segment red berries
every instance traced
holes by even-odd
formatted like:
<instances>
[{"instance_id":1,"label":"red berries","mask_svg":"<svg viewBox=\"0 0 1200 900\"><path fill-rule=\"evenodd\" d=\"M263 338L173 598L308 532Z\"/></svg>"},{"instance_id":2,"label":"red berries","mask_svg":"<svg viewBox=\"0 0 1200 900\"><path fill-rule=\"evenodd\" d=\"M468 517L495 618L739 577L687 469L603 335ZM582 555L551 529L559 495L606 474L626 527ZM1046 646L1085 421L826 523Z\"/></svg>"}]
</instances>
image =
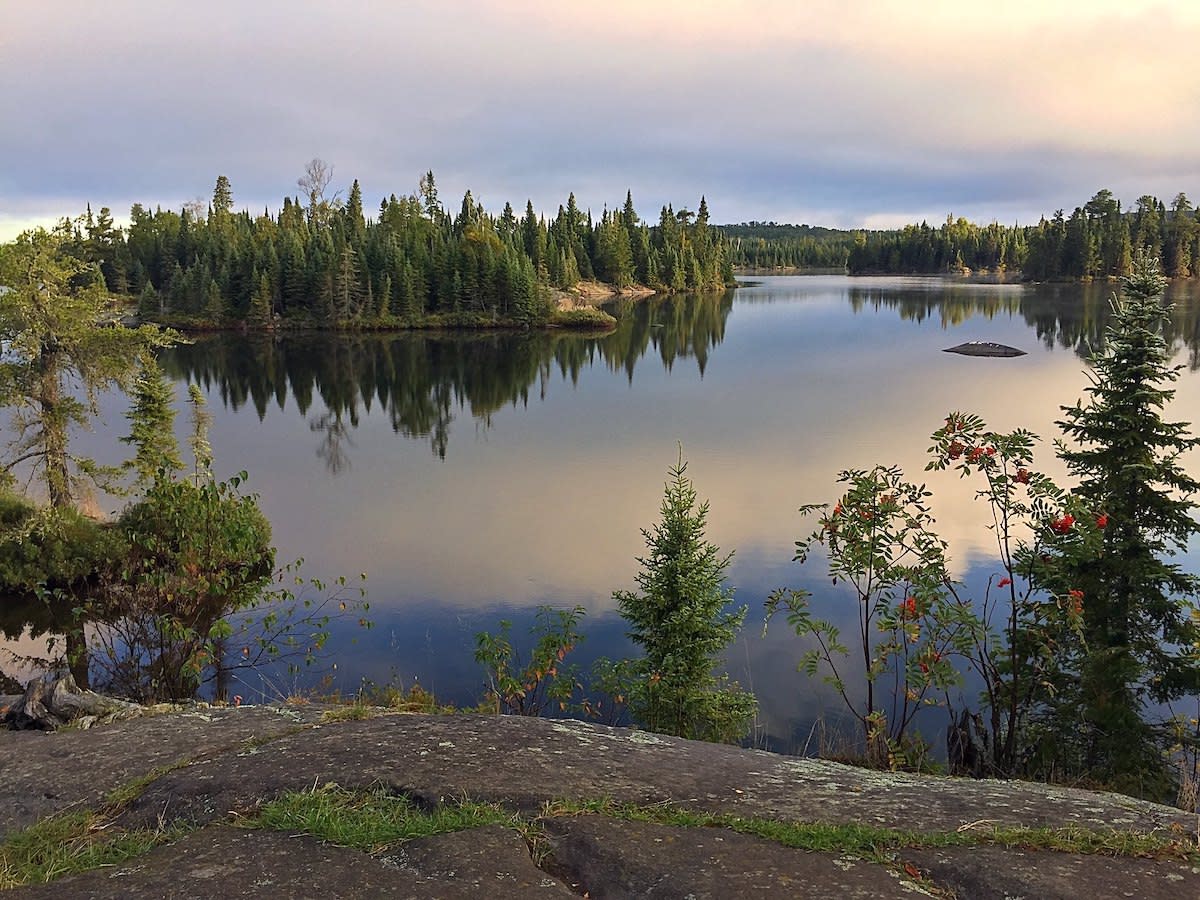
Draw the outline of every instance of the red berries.
<instances>
[{"instance_id":1,"label":"red berries","mask_svg":"<svg viewBox=\"0 0 1200 900\"><path fill-rule=\"evenodd\" d=\"M1060 518L1053 520L1050 524L1051 529L1058 534L1068 534L1075 522L1074 516L1066 514Z\"/></svg>"},{"instance_id":2,"label":"red berries","mask_svg":"<svg viewBox=\"0 0 1200 900\"><path fill-rule=\"evenodd\" d=\"M1068 595L1071 602L1070 611L1075 615L1082 614L1084 593L1082 590L1074 589L1068 590Z\"/></svg>"}]
</instances>

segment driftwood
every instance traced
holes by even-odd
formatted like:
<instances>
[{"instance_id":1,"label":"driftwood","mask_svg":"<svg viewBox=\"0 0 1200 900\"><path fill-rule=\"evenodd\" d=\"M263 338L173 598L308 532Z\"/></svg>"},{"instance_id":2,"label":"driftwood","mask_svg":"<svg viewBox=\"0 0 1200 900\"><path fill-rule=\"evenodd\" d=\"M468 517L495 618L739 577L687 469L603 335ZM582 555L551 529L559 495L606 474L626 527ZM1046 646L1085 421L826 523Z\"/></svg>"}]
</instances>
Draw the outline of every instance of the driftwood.
<instances>
[{"instance_id":1,"label":"driftwood","mask_svg":"<svg viewBox=\"0 0 1200 900\"><path fill-rule=\"evenodd\" d=\"M943 352L954 353L962 355L982 357L1014 357L1026 355L1026 351L1006 345L993 342L970 341L953 347L944 349Z\"/></svg>"},{"instance_id":2,"label":"driftwood","mask_svg":"<svg viewBox=\"0 0 1200 900\"><path fill-rule=\"evenodd\" d=\"M985 727L981 716L963 708L960 715L956 716L952 713L949 727L947 731L947 751L949 768L952 775L969 776L975 778L987 777L993 775L992 755L990 736Z\"/></svg>"},{"instance_id":3,"label":"driftwood","mask_svg":"<svg viewBox=\"0 0 1200 900\"><path fill-rule=\"evenodd\" d=\"M48 673L29 682L23 695L10 704L0 717L0 724L11 728L51 730L70 723L86 728L93 724L131 718L141 714L144 709L137 704L101 695L78 687L70 673Z\"/></svg>"}]
</instances>

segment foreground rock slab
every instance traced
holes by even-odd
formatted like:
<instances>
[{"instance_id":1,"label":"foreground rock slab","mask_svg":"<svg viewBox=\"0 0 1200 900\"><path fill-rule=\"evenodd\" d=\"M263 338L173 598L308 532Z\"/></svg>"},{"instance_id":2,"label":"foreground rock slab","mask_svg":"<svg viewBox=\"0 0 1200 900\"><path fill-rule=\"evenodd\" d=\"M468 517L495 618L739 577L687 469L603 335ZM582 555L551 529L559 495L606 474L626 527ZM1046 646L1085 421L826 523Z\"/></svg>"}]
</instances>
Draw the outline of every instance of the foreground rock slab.
<instances>
[{"instance_id":1,"label":"foreground rock slab","mask_svg":"<svg viewBox=\"0 0 1200 900\"><path fill-rule=\"evenodd\" d=\"M597 815L552 821L552 862L555 872L593 900L608 898L650 897L674 900L721 900L738 897L752 897L764 900L873 900L877 898L909 898L926 893L880 865L831 854L792 849L722 828L683 828L606 819Z\"/></svg>"},{"instance_id":2,"label":"foreground rock slab","mask_svg":"<svg viewBox=\"0 0 1200 900\"><path fill-rule=\"evenodd\" d=\"M432 897L454 900L543 898L567 900L578 896L534 865L525 844L515 831L496 826L412 841L394 856L377 858L363 852L326 845L303 835L215 826L191 834L173 845L163 846L127 864L60 879L50 884L16 889L5 894L14 898L76 898L87 900L187 900L194 898L339 898L350 900L384 897L423 900Z\"/></svg>"},{"instance_id":3,"label":"foreground rock slab","mask_svg":"<svg viewBox=\"0 0 1200 900\"><path fill-rule=\"evenodd\" d=\"M1076 900L1083 897L1111 900L1177 900L1200 897L1200 869L1171 862L979 846L903 852L902 857L940 886L953 891L956 896L976 900L1007 900L1021 896L1045 900Z\"/></svg>"},{"instance_id":4,"label":"foreground rock slab","mask_svg":"<svg viewBox=\"0 0 1200 900\"><path fill-rule=\"evenodd\" d=\"M832 853L799 851L722 828L687 828L622 820L612 816L545 816L547 802L599 800L753 818L943 833L988 826L1043 826L1195 835L1194 815L1116 795L1033 784L926 777L878 772L577 722L486 716L383 715L363 721L328 721L321 707L266 708L202 708L97 726L88 731L0 732L0 836L67 807L96 808L109 792L126 785L129 798L105 827L199 826L191 835L123 864L16 891L13 896L72 897L569 897L891 897L929 892L942 897L1200 897L1200 874L1189 864L983 846L938 850L901 849L888 866ZM382 787L428 808L465 799L492 802L538 820L546 835L534 857L516 829L488 826L361 851L326 846L307 836L229 827L284 791L305 791L330 783L353 790Z\"/></svg>"},{"instance_id":5,"label":"foreground rock slab","mask_svg":"<svg viewBox=\"0 0 1200 900\"><path fill-rule=\"evenodd\" d=\"M868 771L825 761L797 758L578 722L515 717L403 715L317 726L244 751L204 760L163 775L129 806L121 824L153 828L159 821L205 823L234 813L251 814L262 799L331 782L353 789L382 785L430 806L465 797L536 813L547 800L607 798L623 804L671 803L691 809L753 817L945 832L982 820L1000 826L1078 826L1096 829L1120 828L1144 831L1173 826L1191 829L1195 823L1178 810L1115 795L1029 783L967 780Z\"/></svg>"},{"instance_id":6,"label":"foreground rock slab","mask_svg":"<svg viewBox=\"0 0 1200 900\"><path fill-rule=\"evenodd\" d=\"M41 817L73 806L98 804L108 792L167 767L243 749L255 742L277 738L317 719L321 712L304 708L199 708L94 727L87 731L68 730L50 733L35 731L0 731L0 839L11 830L30 826Z\"/></svg>"}]
</instances>

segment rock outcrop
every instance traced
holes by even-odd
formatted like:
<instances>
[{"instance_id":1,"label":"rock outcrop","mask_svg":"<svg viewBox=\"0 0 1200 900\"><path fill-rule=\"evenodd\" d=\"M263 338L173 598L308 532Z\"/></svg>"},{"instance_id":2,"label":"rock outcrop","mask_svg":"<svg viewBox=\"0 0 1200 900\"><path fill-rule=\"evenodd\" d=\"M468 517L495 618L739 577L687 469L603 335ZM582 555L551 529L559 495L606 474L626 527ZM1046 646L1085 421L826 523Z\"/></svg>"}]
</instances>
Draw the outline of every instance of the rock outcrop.
<instances>
[{"instance_id":1,"label":"rock outcrop","mask_svg":"<svg viewBox=\"0 0 1200 900\"><path fill-rule=\"evenodd\" d=\"M603 814L550 814L548 804L594 801L757 820L900 829L927 837L1006 825L1195 836L1196 818L1169 808L1116 795L1037 784L903 775L569 721L469 715L441 716L390 714L359 720L328 719L319 706L197 709L54 733L0 731L0 838L59 810L100 805L108 793L140 777L149 782L112 812L111 829L189 826L186 837L125 863L14 891L13 896L96 897L388 896L411 897L909 897L925 893L964 897L1200 897L1200 871L1187 861L1136 859L1003 846L936 847L933 840L902 842L883 856L803 849L722 827L636 821ZM494 825L376 848L372 853L324 845L310 837L232 827L252 820L259 805L282 793L327 785L392 792L429 809L467 799L496 803L535 825L544 839L534 853L518 829Z\"/></svg>"}]
</instances>

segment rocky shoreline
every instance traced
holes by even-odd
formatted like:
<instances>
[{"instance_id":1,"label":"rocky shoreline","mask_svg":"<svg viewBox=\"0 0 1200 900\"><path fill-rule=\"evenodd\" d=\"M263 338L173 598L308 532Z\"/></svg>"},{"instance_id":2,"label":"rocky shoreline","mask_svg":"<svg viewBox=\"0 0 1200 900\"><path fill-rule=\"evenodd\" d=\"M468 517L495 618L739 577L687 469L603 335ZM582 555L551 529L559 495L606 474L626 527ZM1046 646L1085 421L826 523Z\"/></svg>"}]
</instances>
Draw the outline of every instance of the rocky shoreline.
<instances>
[{"instance_id":1,"label":"rocky shoreline","mask_svg":"<svg viewBox=\"0 0 1200 900\"><path fill-rule=\"evenodd\" d=\"M171 839L139 856L44 884L12 888L12 896L94 897L387 896L437 897L910 897L1178 897L1200 895L1200 853L1196 852L1196 816L1127 797L1046 785L886 773L573 721L473 715L435 716L306 704L276 707L209 707L201 704L77 730L0 731L0 840L89 808L105 835L159 833ZM289 792L332 790L398 798L430 813L471 802L503 813L505 821L360 850L323 842L308 829L266 828L256 818L266 803Z\"/></svg>"}]
</instances>

